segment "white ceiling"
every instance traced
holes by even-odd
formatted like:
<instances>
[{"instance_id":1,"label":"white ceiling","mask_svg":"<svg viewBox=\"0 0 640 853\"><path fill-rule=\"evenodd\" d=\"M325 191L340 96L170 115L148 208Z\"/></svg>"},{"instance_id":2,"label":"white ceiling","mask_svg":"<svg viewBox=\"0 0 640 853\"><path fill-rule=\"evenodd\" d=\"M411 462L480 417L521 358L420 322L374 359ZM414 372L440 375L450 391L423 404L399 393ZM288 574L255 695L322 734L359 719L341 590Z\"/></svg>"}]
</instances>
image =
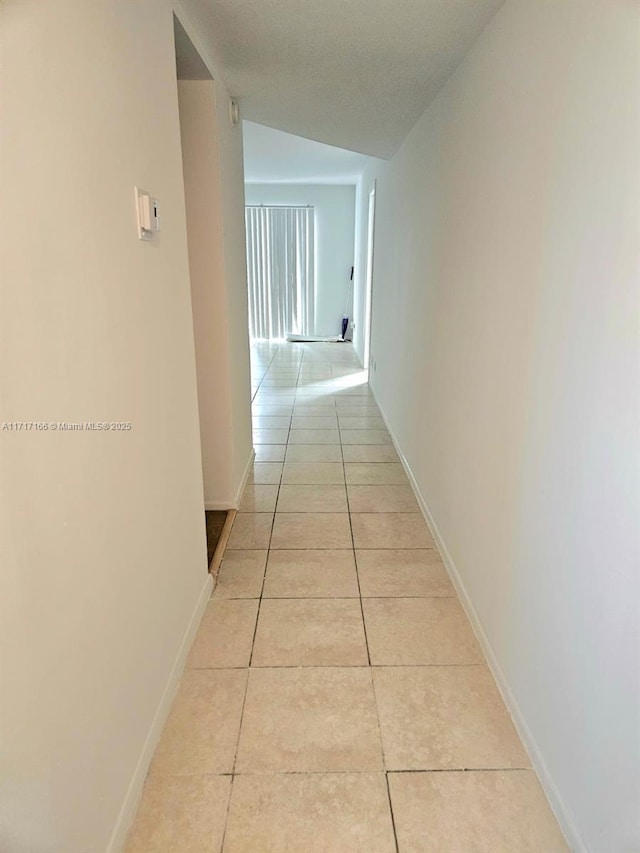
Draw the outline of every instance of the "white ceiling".
<instances>
[{"instance_id":1,"label":"white ceiling","mask_svg":"<svg viewBox=\"0 0 640 853\"><path fill-rule=\"evenodd\" d=\"M364 155L327 145L244 120L243 127L245 182L251 183L354 184L370 158Z\"/></svg>"},{"instance_id":2,"label":"white ceiling","mask_svg":"<svg viewBox=\"0 0 640 853\"><path fill-rule=\"evenodd\" d=\"M422 113L504 0L305 0L182 0L182 5L215 55L224 81L233 96L239 97L244 119L335 146L382 157L391 157Z\"/></svg>"}]
</instances>

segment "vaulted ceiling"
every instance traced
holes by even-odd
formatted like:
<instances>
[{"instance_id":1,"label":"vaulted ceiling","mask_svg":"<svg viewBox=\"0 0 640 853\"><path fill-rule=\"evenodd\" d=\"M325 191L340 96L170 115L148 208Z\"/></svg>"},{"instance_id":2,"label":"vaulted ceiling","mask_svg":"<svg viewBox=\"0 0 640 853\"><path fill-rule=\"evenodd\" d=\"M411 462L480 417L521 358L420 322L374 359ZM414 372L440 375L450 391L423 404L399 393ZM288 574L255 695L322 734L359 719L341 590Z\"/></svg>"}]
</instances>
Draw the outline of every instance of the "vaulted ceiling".
<instances>
[{"instance_id":1,"label":"vaulted ceiling","mask_svg":"<svg viewBox=\"0 0 640 853\"><path fill-rule=\"evenodd\" d=\"M370 160L368 156L331 146L244 120L243 133L245 179L247 183L354 184Z\"/></svg>"},{"instance_id":2,"label":"vaulted ceiling","mask_svg":"<svg viewBox=\"0 0 640 853\"><path fill-rule=\"evenodd\" d=\"M225 84L232 95L241 99L242 118L290 133L365 154L390 158L504 0L182 0L182 5L216 55Z\"/></svg>"}]
</instances>

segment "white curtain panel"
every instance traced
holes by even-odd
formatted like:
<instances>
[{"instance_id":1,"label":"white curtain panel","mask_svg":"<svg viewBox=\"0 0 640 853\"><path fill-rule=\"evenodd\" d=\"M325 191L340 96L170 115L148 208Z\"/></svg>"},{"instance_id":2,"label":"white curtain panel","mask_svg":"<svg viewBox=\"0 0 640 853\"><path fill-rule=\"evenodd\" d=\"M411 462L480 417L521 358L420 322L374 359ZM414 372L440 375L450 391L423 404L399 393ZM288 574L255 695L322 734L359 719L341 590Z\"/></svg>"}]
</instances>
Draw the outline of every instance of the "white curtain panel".
<instances>
[{"instance_id":1,"label":"white curtain panel","mask_svg":"<svg viewBox=\"0 0 640 853\"><path fill-rule=\"evenodd\" d=\"M247 255L250 335L252 339L283 339L288 334L312 335L314 331L314 307L315 293L314 270L314 207L246 206Z\"/></svg>"}]
</instances>

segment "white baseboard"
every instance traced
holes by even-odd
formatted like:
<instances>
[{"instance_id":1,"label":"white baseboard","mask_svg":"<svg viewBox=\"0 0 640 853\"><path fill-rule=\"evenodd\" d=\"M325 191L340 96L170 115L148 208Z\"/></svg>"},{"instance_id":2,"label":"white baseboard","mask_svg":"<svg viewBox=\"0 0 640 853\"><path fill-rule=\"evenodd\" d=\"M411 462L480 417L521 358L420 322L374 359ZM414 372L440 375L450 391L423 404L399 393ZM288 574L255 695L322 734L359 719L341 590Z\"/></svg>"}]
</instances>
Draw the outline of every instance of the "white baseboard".
<instances>
[{"instance_id":1,"label":"white baseboard","mask_svg":"<svg viewBox=\"0 0 640 853\"><path fill-rule=\"evenodd\" d=\"M211 576L207 574L204 584L188 625L165 687L127 791L113 832L107 848L107 853L119 853L123 850L128 832L136 812L142 792L146 776L180 682L186 659L210 597L213 583Z\"/></svg>"},{"instance_id":2,"label":"white baseboard","mask_svg":"<svg viewBox=\"0 0 640 853\"><path fill-rule=\"evenodd\" d=\"M406 473L420 508L429 528L445 566L489 666L495 681L519 735L524 745L550 806L573 853L589 853L587 846L581 838L549 772L543 757L525 718L512 692L491 646L469 595L408 462L402 451L392 428L373 388L372 392L401 463Z\"/></svg>"},{"instance_id":3,"label":"white baseboard","mask_svg":"<svg viewBox=\"0 0 640 853\"><path fill-rule=\"evenodd\" d=\"M234 496L222 501L209 501L205 500L204 504L205 510L212 511L227 511L231 509L238 509L248 480L255 457L255 451L253 446L244 470L240 484Z\"/></svg>"},{"instance_id":4,"label":"white baseboard","mask_svg":"<svg viewBox=\"0 0 640 853\"><path fill-rule=\"evenodd\" d=\"M238 510L242 499L255 458L255 449L252 447L244 472L233 503L231 508Z\"/></svg>"},{"instance_id":5,"label":"white baseboard","mask_svg":"<svg viewBox=\"0 0 640 853\"><path fill-rule=\"evenodd\" d=\"M226 511L232 508L233 501L234 500L230 499L225 501L205 501L204 506L206 511Z\"/></svg>"}]
</instances>

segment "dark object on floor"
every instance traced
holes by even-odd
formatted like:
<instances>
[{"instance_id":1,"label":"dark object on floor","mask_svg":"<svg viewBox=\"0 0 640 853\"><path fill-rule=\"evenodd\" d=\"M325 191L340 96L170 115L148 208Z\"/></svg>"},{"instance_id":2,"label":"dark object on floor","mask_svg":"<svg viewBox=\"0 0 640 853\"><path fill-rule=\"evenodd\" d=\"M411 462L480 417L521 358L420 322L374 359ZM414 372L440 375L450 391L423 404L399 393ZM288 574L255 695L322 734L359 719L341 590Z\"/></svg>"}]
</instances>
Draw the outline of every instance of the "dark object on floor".
<instances>
[{"instance_id":1,"label":"dark object on floor","mask_svg":"<svg viewBox=\"0 0 640 853\"><path fill-rule=\"evenodd\" d=\"M205 511L206 523L207 549L208 556L207 563L210 564L222 532L227 515L227 511L210 511Z\"/></svg>"},{"instance_id":2,"label":"dark object on floor","mask_svg":"<svg viewBox=\"0 0 640 853\"><path fill-rule=\"evenodd\" d=\"M351 339L347 334L349 327L349 319L351 310L353 306L353 289L354 267L351 265L350 277L346 305L342 320L341 329L341 335L343 342Z\"/></svg>"}]
</instances>

